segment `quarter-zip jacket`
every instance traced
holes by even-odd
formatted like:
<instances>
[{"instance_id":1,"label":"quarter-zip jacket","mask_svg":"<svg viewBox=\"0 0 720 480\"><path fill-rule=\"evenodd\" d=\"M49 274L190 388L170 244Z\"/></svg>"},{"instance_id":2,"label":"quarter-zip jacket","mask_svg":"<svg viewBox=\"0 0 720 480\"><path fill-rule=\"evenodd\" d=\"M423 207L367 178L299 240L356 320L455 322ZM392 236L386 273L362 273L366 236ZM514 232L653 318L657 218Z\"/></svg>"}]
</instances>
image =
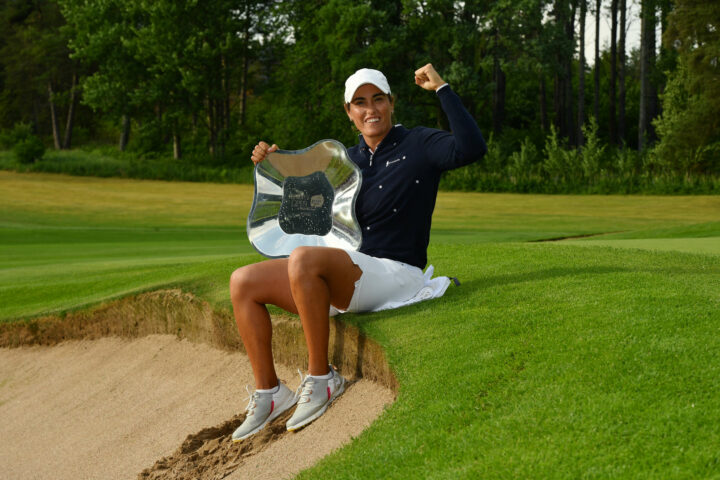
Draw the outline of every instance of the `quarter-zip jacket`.
<instances>
[{"instance_id":1,"label":"quarter-zip jacket","mask_svg":"<svg viewBox=\"0 0 720 480\"><path fill-rule=\"evenodd\" d=\"M437 92L442 107L447 116L452 132L423 127L408 129L400 125L395 125L372 153L361 134L358 144L348 149L349 156L362 171L362 186L356 202L356 215L364 233L360 251L371 256L396 260L424 269L427 263L427 248L429 243L431 223L441 172L467 165L482 158L487 150L486 143L475 121L449 86L445 86Z\"/></svg>"}]
</instances>

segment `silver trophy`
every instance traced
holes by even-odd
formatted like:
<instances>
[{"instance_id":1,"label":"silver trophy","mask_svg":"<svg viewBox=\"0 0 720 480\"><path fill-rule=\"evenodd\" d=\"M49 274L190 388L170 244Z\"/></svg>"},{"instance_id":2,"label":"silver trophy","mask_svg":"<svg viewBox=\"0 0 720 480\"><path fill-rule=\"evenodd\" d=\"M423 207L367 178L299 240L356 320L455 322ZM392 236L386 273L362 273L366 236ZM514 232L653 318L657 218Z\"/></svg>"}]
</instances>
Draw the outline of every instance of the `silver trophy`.
<instances>
[{"instance_id":1,"label":"silver trophy","mask_svg":"<svg viewBox=\"0 0 720 480\"><path fill-rule=\"evenodd\" d=\"M355 214L355 203L362 181L360 169L350 160L344 145L334 140L322 140L303 150L291 151L279 150L270 154L261 162L256 165L254 173L255 193L247 224L247 231L250 242L259 253L270 258L287 257L297 246L323 246L354 250L359 248L362 240L361 229Z\"/></svg>"}]
</instances>

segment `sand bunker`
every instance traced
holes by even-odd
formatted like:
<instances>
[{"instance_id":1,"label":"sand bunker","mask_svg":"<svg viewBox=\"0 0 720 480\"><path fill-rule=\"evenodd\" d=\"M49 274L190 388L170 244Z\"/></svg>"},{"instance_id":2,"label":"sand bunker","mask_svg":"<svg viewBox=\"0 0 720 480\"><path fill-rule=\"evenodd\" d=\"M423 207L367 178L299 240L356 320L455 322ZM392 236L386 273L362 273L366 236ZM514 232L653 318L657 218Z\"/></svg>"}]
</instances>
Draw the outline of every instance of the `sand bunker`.
<instances>
[{"instance_id":1,"label":"sand bunker","mask_svg":"<svg viewBox=\"0 0 720 480\"><path fill-rule=\"evenodd\" d=\"M108 338L90 341L69 341L54 347L0 348L0 462L3 478L44 478L67 479L90 478L136 478L144 469L150 469L140 478L225 478L283 478L300 471L356 436L376 418L393 398L392 391L366 380L356 381L320 420L296 434L286 433L279 422L252 442L233 447L228 438L247 404L245 386L253 377L245 354L223 352L208 346L179 340L171 335L153 335L135 340ZM279 366L277 374L293 388L299 384L298 374L288 367ZM156 462L174 454L173 458Z\"/></svg>"},{"instance_id":2,"label":"sand bunker","mask_svg":"<svg viewBox=\"0 0 720 480\"><path fill-rule=\"evenodd\" d=\"M228 437L242 421L247 399L245 384L252 384L252 371L244 353L209 345L207 340L222 338L231 345L238 340L223 334L232 330L208 306L185 294L171 291L145 294L87 312L60 318L48 318L11 328L0 328L0 345L26 345L19 348L0 348L0 477L31 479L125 478L210 479L275 479L291 477L360 434L394 398L394 380L378 347L352 329L332 324L331 356L345 375L353 380L347 390L321 418L297 433L287 433L283 427L289 413L278 419L261 433L235 446ZM284 342L284 360L303 357L299 326L281 319L276 326L277 342ZM295 368L278 363L278 376L293 389L301 382Z\"/></svg>"}]
</instances>

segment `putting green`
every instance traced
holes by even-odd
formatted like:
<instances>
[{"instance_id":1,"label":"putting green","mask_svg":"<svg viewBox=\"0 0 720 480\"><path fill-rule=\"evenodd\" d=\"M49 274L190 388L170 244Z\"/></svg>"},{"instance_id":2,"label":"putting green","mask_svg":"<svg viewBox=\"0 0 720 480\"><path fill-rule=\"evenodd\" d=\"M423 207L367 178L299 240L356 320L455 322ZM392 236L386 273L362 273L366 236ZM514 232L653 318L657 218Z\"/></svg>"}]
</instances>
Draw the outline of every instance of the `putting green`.
<instances>
[{"instance_id":1,"label":"putting green","mask_svg":"<svg viewBox=\"0 0 720 480\"><path fill-rule=\"evenodd\" d=\"M565 240L563 243L585 246L607 246L617 248L639 249L657 251L675 251L688 253L711 254L715 255L720 254L720 222L711 222L665 228L640 230L580 239ZM720 209L715 216L720 218Z\"/></svg>"},{"instance_id":2,"label":"putting green","mask_svg":"<svg viewBox=\"0 0 720 480\"><path fill-rule=\"evenodd\" d=\"M711 254L720 255L720 237L709 237L705 238L683 238L641 239L597 240L575 241L567 241L563 243L586 246L606 246L615 248L636 249L659 251L673 251L689 253Z\"/></svg>"}]
</instances>

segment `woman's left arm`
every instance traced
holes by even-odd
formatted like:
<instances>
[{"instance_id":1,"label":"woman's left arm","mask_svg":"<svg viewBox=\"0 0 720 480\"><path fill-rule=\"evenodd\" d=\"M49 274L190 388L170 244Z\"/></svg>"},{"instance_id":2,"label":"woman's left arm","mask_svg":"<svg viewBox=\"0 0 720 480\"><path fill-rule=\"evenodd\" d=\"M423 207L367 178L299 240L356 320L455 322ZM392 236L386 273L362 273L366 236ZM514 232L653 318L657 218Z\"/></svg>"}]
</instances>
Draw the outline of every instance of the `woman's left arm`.
<instances>
[{"instance_id":1,"label":"woman's left arm","mask_svg":"<svg viewBox=\"0 0 720 480\"><path fill-rule=\"evenodd\" d=\"M438 130L430 130L425 142L429 159L441 170L448 170L466 165L478 160L484 156L487 151L486 143L476 122L465 108L457 94L442 80L430 63L415 72L415 83L427 90L435 90L440 100L443 110L446 114L450 125L451 133Z\"/></svg>"}]
</instances>

